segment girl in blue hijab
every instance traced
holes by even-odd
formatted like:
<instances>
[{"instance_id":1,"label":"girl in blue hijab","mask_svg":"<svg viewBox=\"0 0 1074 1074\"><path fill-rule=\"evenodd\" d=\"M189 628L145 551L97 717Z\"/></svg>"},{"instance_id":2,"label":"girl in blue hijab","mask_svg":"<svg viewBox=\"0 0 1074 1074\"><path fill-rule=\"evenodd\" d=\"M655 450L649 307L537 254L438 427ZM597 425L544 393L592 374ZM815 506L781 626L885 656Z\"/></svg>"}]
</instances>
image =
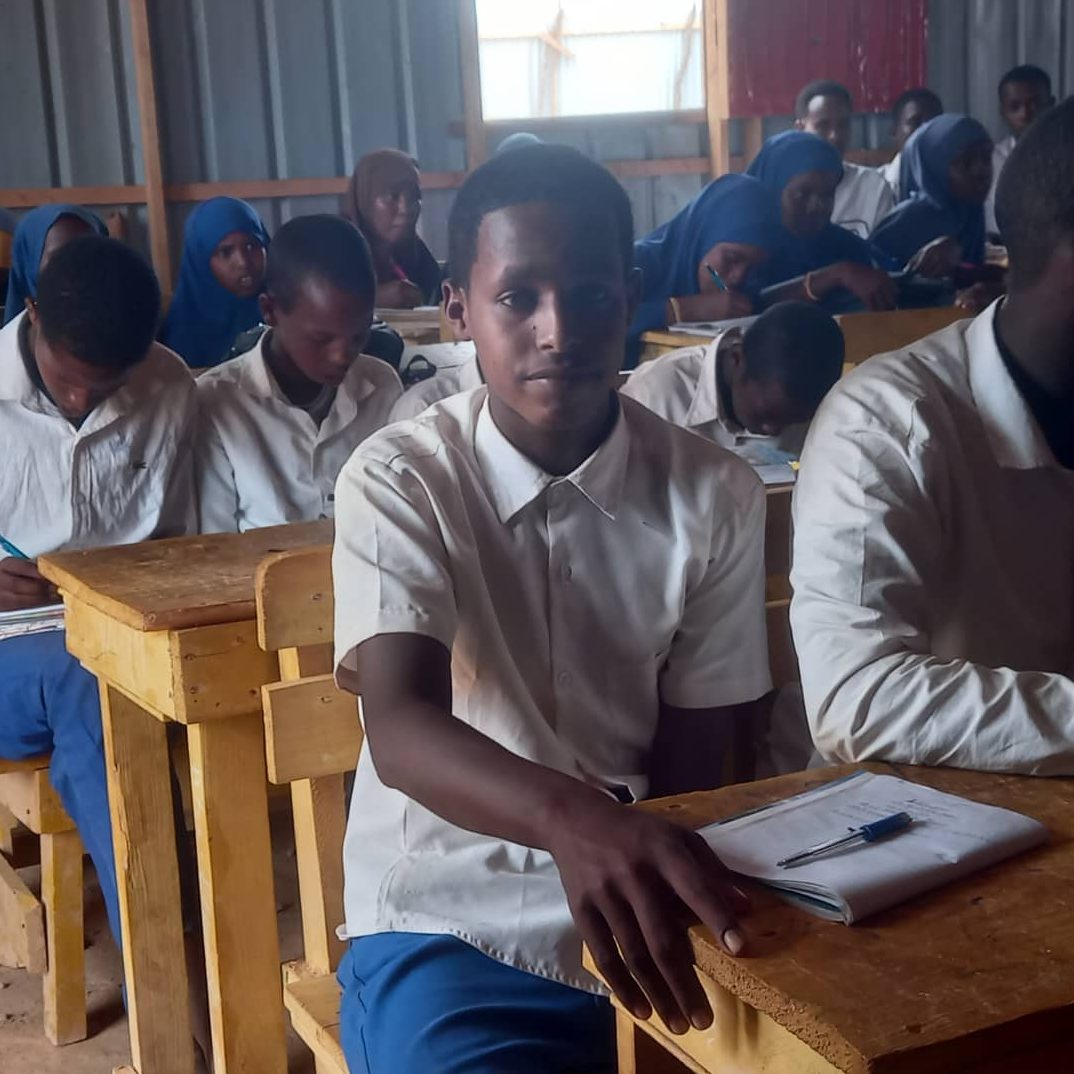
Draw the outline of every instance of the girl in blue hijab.
<instances>
[{"instance_id":1,"label":"girl in blue hijab","mask_svg":"<svg viewBox=\"0 0 1074 1074\"><path fill-rule=\"evenodd\" d=\"M896 288L889 276L873 267L869 246L854 233L830 223L835 191L843 175L842 157L832 145L811 133L794 130L770 137L747 171L758 180L779 200L783 240L778 254L765 265L761 273L766 303L792 299L819 302L834 312L863 305L871 309L890 309L895 305Z\"/></svg>"},{"instance_id":2,"label":"girl in blue hijab","mask_svg":"<svg viewBox=\"0 0 1074 1074\"><path fill-rule=\"evenodd\" d=\"M264 285L265 251L270 239L259 216L248 203L231 197L215 197L197 206L186 221L179 282L161 334L162 342L182 356L190 367L209 367L223 362L237 336L259 324L261 318L258 297Z\"/></svg>"},{"instance_id":3,"label":"girl in blue hijab","mask_svg":"<svg viewBox=\"0 0 1074 1074\"><path fill-rule=\"evenodd\" d=\"M72 204L49 204L33 209L20 220L14 234L12 249L12 258L4 310L4 324L8 323L24 310L27 298L36 298L38 276L43 263L61 245L82 234L107 235L105 225L94 212Z\"/></svg>"},{"instance_id":4,"label":"girl in blue hijab","mask_svg":"<svg viewBox=\"0 0 1074 1074\"><path fill-rule=\"evenodd\" d=\"M779 246L781 234L777 201L758 181L739 175L727 175L712 182L674 218L635 244L634 265L642 270L642 300L631 328L631 338L675 320L702 321L749 315L753 310L752 300L740 291L750 272Z\"/></svg>"},{"instance_id":5,"label":"girl in blue hijab","mask_svg":"<svg viewBox=\"0 0 1074 1074\"><path fill-rule=\"evenodd\" d=\"M992 141L986 129L977 121L965 115L943 114L922 125L909 139L903 151L911 193L881 221L870 240L899 267L908 265L923 275L947 275L958 263L983 264L985 255L985 219L983 206L991 187L992 172L991 165Z\"/></svg>"}]
</instances>

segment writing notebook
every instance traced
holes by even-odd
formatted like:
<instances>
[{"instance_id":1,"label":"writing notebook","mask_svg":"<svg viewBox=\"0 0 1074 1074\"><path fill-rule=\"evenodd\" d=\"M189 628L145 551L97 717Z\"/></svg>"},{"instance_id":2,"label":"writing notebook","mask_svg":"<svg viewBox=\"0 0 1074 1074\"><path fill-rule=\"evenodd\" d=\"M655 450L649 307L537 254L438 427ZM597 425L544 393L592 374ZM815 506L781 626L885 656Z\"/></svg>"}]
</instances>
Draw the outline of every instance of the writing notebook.
<instances>
[{"instance_id":1,"label":"writing notebook","mask_svg":"<svg viewBox=\"0 0 1074 1074\"><path fill-rule=\"evenodd\" d=\"M757 314L744 317L732 318L710 322L679 322L668 326L668 331L679 334L711 338L731 328L747 328L759 319Z\"/></svg>"},{"instance_id":2,"label":"writing notebook","mask_svg":"<svg viewBox=\"0 0 1074 1074\"><path fill-rule=\"evenodd\" d=\"M1048 837L1047 829L1034 819L1009 810L979 803L892 776L861 772L771 805L701 829L701 833L729 870L757 880L817 916L849 924L1043 843ZM779 868L776 862L820 842L846 834L848 830L905 810L914 823L902 832L873 843L859 843L791 868Z\"/></svg>"},{"instance_id":3,"label":"writing notebook","mask_svg":"<svg viewBox=\"0 0 1074 1074\"><path fill-rule=\"evenodd\" d=\"M0 613L0 641L13 637L64 629L64 604L50 605Z\"/></svg>"}]
</instances>

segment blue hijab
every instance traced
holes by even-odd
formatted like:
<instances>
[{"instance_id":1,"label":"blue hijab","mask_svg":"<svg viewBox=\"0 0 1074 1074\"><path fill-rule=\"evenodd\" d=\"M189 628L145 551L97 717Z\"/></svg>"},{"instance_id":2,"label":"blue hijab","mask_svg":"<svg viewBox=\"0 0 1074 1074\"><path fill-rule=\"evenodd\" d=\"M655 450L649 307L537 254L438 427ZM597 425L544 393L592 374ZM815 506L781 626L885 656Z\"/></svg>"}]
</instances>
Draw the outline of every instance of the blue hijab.
<instances>
[{"instance_id":1,"label":"blue hijab","mask_svg":"<svg viewBox=\"0 0 1074 1074\"><path fill-rule=\"evenodd\" d=\"M983 205L957 200L950 189L949 165L974 143L992 140L983 125L968 116L944 113L922 125L908 140L903 150L904 172L909 178L909 195L880 222L871 237L873 244L900 265L904 265L925 245L938 238L952 235L962 243L964 260L977 264L983 263L985 252L985 219Z\"/></svg>"},{"instance_id":2,"label":"blue hijab","mask_svg":"<svg viewBox=\"0 0 1074 1074\"><path fill-rule=\"evenodd\" d=\"M239 232L251 235L267 248L269 237L260 218L252 207L245 202L231 197L216 197L198 205L186 220L183 251L178 285L161 334L162 342L182 356L191 367L204 367L218 364L225 358L237 336L260 323L260 311L257 297L243 298L236 297L219 284L213 274L210 261L217 244L230 233Z\"/></svg>"},{"instance_id":3,"label":"blue hijab","mask_svg":"<svg viewBox=\"0 0 1074 1074\"><path fill-rule=\"evenodd\" d=\"M756 178L768 188L779 202L789 182L799 175L813 171L826 172L841 177L843 173L842 160L837 150L824 140L808 132L791 130L769 138L748 169L747 174ZM794 235L781 226L783 239L780 251L763 269L764 285L769 286L802 276L811 271L842 261L852 261L865 264L873 263L867 244L848 230L830 223L818 236L807 239Z\"/></svg>"},{"instance_id":4,"label":"blue hijab","mask_svg":"<svg viewBox=\"0 0 1074 1074\"><path fill-rule=\"evenodd\" d=\"M27 298L36 298L38 277L42 255L49 231L61 217L68 216L84 221L96 234L107 236L106 227L99 217L91 211L72 204L49 204L33 209L20 220L15 230L12 247L12 260L4 311L5 324L22 312Z\"/></svg>"}]
</instances>

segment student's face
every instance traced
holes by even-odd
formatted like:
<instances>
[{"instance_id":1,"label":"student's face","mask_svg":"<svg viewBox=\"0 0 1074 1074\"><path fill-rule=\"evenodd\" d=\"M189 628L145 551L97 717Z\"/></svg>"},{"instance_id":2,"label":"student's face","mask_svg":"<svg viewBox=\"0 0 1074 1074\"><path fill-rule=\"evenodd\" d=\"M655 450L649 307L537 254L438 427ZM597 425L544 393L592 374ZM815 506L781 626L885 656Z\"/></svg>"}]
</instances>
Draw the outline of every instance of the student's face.
<instances>
[{"instance_id":1,"label":"student's face","mask_svg":"<svg viewBox=\"0 0 1074 1074\"><path fill-rule=\"evenodd\" d=\"M266 258L265 249L258 239L249 233L236 231L228 234L218 243L210 259L211 270L216 280L223 288L239 298L255 297L261 290L264 281Z\"/></svg>"},{"instance_id":2,"label":"student's face","mask_svg":"<svg viewBox=\"0 0 1074 1074\"><path fill-rule=\"evenodd\" d=\"M267 293L261 296L262 314L266 324L270 325L283 352L304 376L314 383L336 387L341 384L350 368L367 343L374 312L374 298L348 293L317 277L309 277L300 288L291 309L285 309L273 295Z\"/></svg>"},{"instance_id":3,"label":"student's face","mask_svg":"<svg viewBox=\"0 0 1074 1074\"><path fill-rule=\"evenodd\" d=\"M401 179L374 197L372 205L372 217L369 223L383 242L390 246L414 236L422 205L422 195L418 183L412 179Z\"/></svg>"},{"instance_id":4,"label":"student's face","mask_svg":"<svg viewBox=\"0 0 1074 1074\"><path fill-rule=\"evenodd\" d=\"M902 150L910 136L924 123L941 114L935 108L920 100L911 100L905 104L899 114L894 130L896 147L898 151Z\"/></svg>"},{"instance_id":5,"label":"student's face","mask_svg":"<svg viewBox=\"0 0 1074 1074\"><path fill-rule=\"evenodd\" d=\"M729 289L741 288L752 270L764 262L768 253L762 248L751 244L733 243L719 243L712 247L705 255L698 267L698 281L701 292L705 293L720 290L706 267L710 266L717 272Z\"/></svg>"},{"instance_id":6,"label":"student's face","mask_svg":"<svg viewBox=\"0 0 1074 1074\"><path fill-rule=\"evenodd\" d=\"M498 210L485 216L479 228L475 263L466 287L447 286L447 312L461 336L475 341L493 405L508 409L526 427L539 433L586 431L607 417L611 393L624 356L627 329L636 301L638 274L626 277L612 215L579 223L577 216L549 203L531 203Z\"/></svg>"},{"instance_id":7,"label":"student's face","mask_svg":"<svg viewBox=\"0 0 1074 1074\"><path fill-rule=\"evenodd\" d=\"M831 144L842 156L848 148L850 136L851 111L846 102L837 97L816 96L810 101L806 115L796 121L796 128L815 134Z\"/></svg>"},{"instance_id":8,"label":"student's face","mask_svg":"<svg viewBox=\"0 0 1074 1074\"><path fill-rule=\"evenodd\" d=\"M69 242L84 235L91 234L93 230L87 222L81 218L67 215L58 218L47 233L39 265L39 270L43 270L56 251Z\"/></svg>"},{"instance_id":9,"label":"student's face","mask_svg":"<svg viewBox=\"0 0 1074 1074\"><path fill-rule=\"evenodd\" d=\"M1000 95L1000 108L1003 119L1016 138L1020 138L1038 116L1054 104L1054 98L1048 94L1044 88L1038 84L1013 82L1003 85Z\"/></svg>"},{"instance_id":10,"label":"student's face","mask_svg":"<svg viewBox=\"0 0 1074 1074\"><path fill-rule=\"evenodd\" d=\"M992 142L983 140L969 146L950 163L948 173L951 193L958 200L981 205L986 201L992 185Z\"/></svg>"},{"instance_id":11,"label":"student's face","mask_svg":"<svg viewBox=\"0 0 1074 1074\"><path fill-rule=\"evenodd\" d=\"M813 414L788 398L782 386L775 378L768 377L761 379L750 378L746 373L741 341L738 341L731 352L729 384L734 415L744 428L755 435L779 436L787 426L808 422Z\"/></svg>"},{"instance_id":12,"label":"student's face","mask_svg":"<svg viewBox=\"0 0 1074 1074\"><path fill-rule=\"evenodd\" d=\"M65 418L73 422L80 422L119 389L130 377L132 368L118 370L86 363L61 346L50 343L40 330L37 312L33 302L27 300L27 312L33 327L32 344L33 353L42 380L49 394Z\"/></svg>"},{"instance_id":13,"label":"student's face","mask_svg":"<svg viewBox=\"0 0 1074 1074\"><path fill-rule=\"evenodd\" d=\"M834 205L835 192L840 177L830 172L813 171L800 174L791 179L782 192L781 199L782 220L786 229L798 237L808 239L817 237L829 225Z\"/></svg>"}]
</instances>

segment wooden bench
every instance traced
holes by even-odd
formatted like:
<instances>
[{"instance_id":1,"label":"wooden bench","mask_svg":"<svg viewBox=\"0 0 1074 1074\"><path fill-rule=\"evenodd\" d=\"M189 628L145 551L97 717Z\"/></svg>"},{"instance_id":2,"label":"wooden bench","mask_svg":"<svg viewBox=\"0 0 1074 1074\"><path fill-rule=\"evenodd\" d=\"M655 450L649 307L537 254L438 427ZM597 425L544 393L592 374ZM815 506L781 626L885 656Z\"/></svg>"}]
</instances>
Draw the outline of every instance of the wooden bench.
<instances>
[{"instance_id":1,"label":"wooden bench","mask_svg":"<svg viewBox=\"0 0 1074 1074\"><path fill-rule=\"evenodd\" d=\"M43 976L44 1031L51 1044L64 1045L85 1039L87 1035L84 941L82 842L49 781L49 756L43 756L20 761L0 760L0 963ZM13 838L16 821L39 838L41 869L41 898L36 898L16 872L13 862Z\"/></svg>"},{"instance_id":2,"label":"wooden bench","mask_svg":"<svg viewBox=\"0 0 1074 1074\"><path fill-rule=\"evenodd\" d=\"M334 974L344 949L334 930L344 920L342 858L346 822L344 776L356 767L363 736L355 697L336 688L332 678L333 600L329 546L275 554L264 560L256 575L258 641L264 650L278 653L281 681L262 687L267 769L269 782L291 788L304 950L303 959L283 966L284 1003L296 1033L314 1053L318 1074L346 1074L347 1068L339 1039L340 990Z\"/></svg>"}]
</instances>

